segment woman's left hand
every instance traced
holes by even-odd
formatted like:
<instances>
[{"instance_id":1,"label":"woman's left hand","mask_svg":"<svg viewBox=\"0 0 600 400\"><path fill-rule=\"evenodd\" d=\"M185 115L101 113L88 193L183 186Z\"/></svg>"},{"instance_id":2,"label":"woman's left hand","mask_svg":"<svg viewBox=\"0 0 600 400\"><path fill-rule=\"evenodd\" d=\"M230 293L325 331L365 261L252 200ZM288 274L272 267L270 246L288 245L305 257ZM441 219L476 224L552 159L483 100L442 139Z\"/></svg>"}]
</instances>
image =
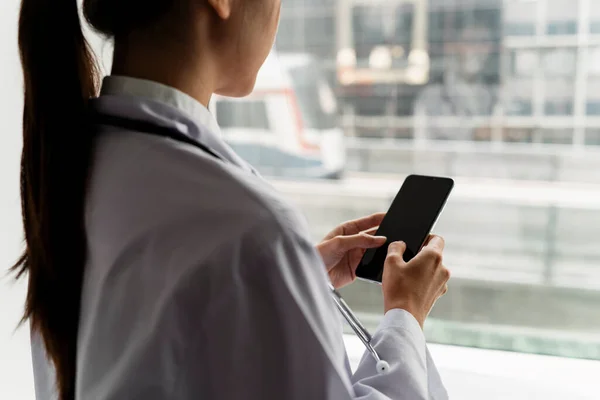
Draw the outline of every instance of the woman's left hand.
<instances>
[{"instance_id":1,"label":"woman's left hand","mask_svg":"<svg viewBox=\"0 0 600 400\"><path fill-rule=\"evenodd\" d=\"M347 222L339 226L327 235L321 243L316 246L326 266L331 282L336 289L347 285L355 280L356 276L355 272L359 262L367 249L380 247L385 244L387 238L380 236L373 236L386 213L378 213L355 220Z\"/></svg>"}]
</instances>

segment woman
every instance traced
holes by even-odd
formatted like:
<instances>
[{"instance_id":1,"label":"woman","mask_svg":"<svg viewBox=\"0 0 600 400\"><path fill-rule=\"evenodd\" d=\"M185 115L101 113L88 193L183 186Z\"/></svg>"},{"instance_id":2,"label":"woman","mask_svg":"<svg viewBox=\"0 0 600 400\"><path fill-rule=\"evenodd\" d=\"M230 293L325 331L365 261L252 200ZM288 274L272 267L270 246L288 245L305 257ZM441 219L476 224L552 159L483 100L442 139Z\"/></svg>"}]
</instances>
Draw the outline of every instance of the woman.
<instances>
[{"instance_id":1,"label":"woman","mask_svg":"<svg viewBox=\"0 0 600 400\"><path fill-rule=\"evenodd\" d=\"M354 270L365 248L380 246L387 239L369 235L382 219L381 213L342 225L314 249L303 219L221 141L218 127L206 107L212 93L239 97L250 93L258 70L273 44L280 8L279 0L85 0L83 13L94 28L115 40L113 74L105 79L98 98L95 63L82 34L75 0L22 0L19 40L25 80L24 143L22 162L22 197L27 249L15 269L29 278L25 318L31 320L36 384L39 399L54 398L53 389L60 399L407 399L447 397L428 353L420 326L437 298L445 292L449 272L441 265L443 241L435 236L418 256L406 265L402 259L403 243L391 244L383 281L386 315L372 342L390 366L389 374L377 376L372 358L365 357L354 377L350 374L341 337L339 319L326 287L328 277L337 288L355 280ZM43 388L44 378L54 387ZM46 353L51 364L43 365Z\"/></svg>"}]
</instances>

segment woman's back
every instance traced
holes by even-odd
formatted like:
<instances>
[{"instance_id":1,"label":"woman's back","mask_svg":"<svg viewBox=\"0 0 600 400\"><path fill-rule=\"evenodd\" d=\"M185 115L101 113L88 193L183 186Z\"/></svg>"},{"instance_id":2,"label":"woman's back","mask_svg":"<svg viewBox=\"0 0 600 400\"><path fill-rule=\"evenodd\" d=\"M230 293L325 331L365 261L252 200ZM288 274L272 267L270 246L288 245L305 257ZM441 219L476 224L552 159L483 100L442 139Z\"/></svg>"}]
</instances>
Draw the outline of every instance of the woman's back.
<instances>
[{"instance_id":1,"label":"woman's back","mask_svg":"<svg viewBox=\"0 0 600 400\"><path fill-rule=\"evenodd\" d=\"M86 209L86 227L88 238L88 262L85 269L78 344L77 398L197 398L201 395L217 395L213 373L218 373L218 365L209 365L207 353L223 351L223 347L238 343L237 358L254 357L264 363L269 339L276 331L263 327L265 336L259 341L251 332L237 329L253 323L249 316L260 316L262 304L252 305L260 287L283 284L279 277L291 271L274 271L287 264L256 264L256 253L263 251L285 230L285 235L307 239L304 222L275 196L271 189L245 165L227 158L227 150L216 134L197 122L209 117L199 108L200 118L194 119L162 100L127 97L126 91L120 95L100 96L95 106L105 111L132 113L145 121L160 125L170 113L179 112L180 129L207 143L223 158L217 159L190 145L141 133L106 127L98 135ZM325 269L317 259L312 267L322 273ZM231 368L230 361L224 360L223 367ZM153 111L143 114L149 103ZM149 88L158 84L145 82ZM257 308L249 312L243 308ZM264 312L274 312L265 307Z\"/></svg>"}]
</instances>

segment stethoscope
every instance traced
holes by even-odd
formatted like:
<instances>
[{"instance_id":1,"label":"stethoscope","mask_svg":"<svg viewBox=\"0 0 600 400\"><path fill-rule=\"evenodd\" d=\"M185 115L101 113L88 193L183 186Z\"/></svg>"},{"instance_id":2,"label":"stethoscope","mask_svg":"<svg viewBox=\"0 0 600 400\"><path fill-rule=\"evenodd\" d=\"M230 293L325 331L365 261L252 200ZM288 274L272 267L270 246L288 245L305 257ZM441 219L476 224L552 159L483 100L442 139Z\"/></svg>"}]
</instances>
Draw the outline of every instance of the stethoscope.
<instances>
[{"instance_id":1,"label":"stethoscope","mask_svg":"<svg viewBox=\"0 0 600 400\"><path fill-rule=\"evenodd\" d=\"M369 352L374 358L376 362L376 369L379 374L383 374L387 372L390 367L388 363L381 359L371 343L372 338L368 331L361 323L341 296L331 283L328 283L329 288L337 308Z\"/></svg>"},{"instance_id":2,"label":"stethoscope","mask_svg":"<svg viewBox=\"0 0 600 400\"><path fill-rule=\"evenodd\" d=\"M107 125L141 133L170 139L191 145L201 150L211 156L223 162L226 160L221 156L206 146L173 128L165 127L148 122L104 114L95 113L91 115L91 121L96 125ZM371 343L372 338L368 331L361 323L336 289L328 282L330 292L336 306L342 315L376 361L376 369L379 374L386 373L390 367L388 363L381 359Z\"/></svg>"}]
</instances>

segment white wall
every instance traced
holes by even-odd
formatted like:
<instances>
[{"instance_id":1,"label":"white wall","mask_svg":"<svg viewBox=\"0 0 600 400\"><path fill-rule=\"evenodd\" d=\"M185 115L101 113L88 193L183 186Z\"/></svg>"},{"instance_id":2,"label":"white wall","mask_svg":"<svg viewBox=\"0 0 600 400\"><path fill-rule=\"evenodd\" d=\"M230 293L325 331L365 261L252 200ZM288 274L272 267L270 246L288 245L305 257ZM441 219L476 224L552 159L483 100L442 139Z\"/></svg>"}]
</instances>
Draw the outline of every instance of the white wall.
<instances>
[{"instance_id":1,"label":"white wall","mask_svg":"<svg viewBox=\"0 0 600 400\"><path fill-rule=\"evenodd\" d=\"M28 334L25 329L14 330L21 315L25 291L24 281L15 285L11 277L6 277L7 268L16 260L21 247L22 232L21 228L18 186L19 161L21 141L20 123L22 106L22 81L17 49L17 27L19 0L1 0L0 5L0 122L1 126L0 135L0 278L0 332L0 399L28 400L34 398Z\"/></svg>"},{"instance_id":2,"label":"white wall","mask_svg":"<svg viewBox=\"0 0 600 400\"><path fill-rule=\"evenodd\" d=\"M24 328L15 331L23 308L25 292L25 282L14 283L12 277L6 276L7 269L17 258L21 249L22 239L19 199L19 161L21 146L22 81L17 44L17 28L20 0L0 0L0 168L0 399L13 400L27 400L34 399L28 331ZM98 37L93 37L94 48L100 49L100 41ZM104 46L102 54L110 54L110 46Z\"/></svg>"}]
</instances>

